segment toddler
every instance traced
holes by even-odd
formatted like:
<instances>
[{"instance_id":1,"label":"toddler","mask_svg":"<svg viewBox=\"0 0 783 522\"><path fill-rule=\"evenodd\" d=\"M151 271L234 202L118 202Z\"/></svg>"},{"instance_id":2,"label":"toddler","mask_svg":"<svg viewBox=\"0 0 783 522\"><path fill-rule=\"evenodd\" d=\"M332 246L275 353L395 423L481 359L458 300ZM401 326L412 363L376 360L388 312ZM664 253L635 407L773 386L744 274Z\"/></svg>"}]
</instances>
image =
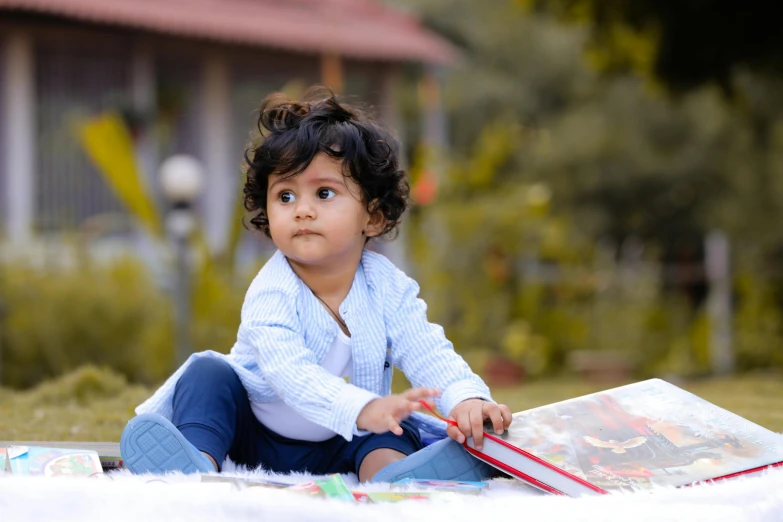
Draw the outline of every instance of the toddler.
<instances>
[{"instance_id":1,"label":"toddler","mask_svg":"<svg viewBox=\"0 0 783 522\"><path fill-rule=\"evenodd\" d=\"M454 350L441 327L428 322L418 285L384 257L365 248L370 240L393 235L407 206L408 184L398 162L398 147L390 133L361 110L338 102L332 94L313 91L298 103L269 96L262 105L258 125L263 141L246 152L247 178L243 197L252 225L270 237L277 249L252 282L244 301L236 343L228 355L210 351L194 354L141 406L122 434L121 451L126 465L133 473L216 472L228 456L235 463L277 472L356 473L360 481L393 481L408 477L425 479L482 480L494 475L494 470L468 454L461 444L469 437L481 448L485 419L500 434L511 424L510 408L494 403L486 385ZM421 400L434 397L440 410L456 423L447 427L418 412ZM399 394L390 394L393 367L401 369L414 387ZM424 448L421 433L440 433L443 439Z\"/></svg>"}]
</instances>

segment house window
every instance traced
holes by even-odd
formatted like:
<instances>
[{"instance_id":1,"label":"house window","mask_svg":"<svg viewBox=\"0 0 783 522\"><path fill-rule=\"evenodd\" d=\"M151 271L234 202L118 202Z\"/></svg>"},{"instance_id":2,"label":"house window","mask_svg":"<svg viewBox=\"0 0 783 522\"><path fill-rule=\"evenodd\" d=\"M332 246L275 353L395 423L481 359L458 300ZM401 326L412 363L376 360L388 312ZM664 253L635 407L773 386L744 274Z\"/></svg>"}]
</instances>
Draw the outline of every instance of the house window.
<instances>
[{"instance_id":1,"label":"house window","mask_svg":"<svg viewBox=\"0 0 783 522\"><path fill-rule=\"evenodd\" d=\"M36 68L36 164L37 168L36 189L36 228L40 231L59 231L77 228L88 219L97 215L123 212L122 205L90 162L79 143L77 129L81 122L105 109L121 107L128 98L129 54L118 51L105 50L96 45L86 48L76 48L59 42L38 45L35 52Z\"/></svg>"}]
</instances>

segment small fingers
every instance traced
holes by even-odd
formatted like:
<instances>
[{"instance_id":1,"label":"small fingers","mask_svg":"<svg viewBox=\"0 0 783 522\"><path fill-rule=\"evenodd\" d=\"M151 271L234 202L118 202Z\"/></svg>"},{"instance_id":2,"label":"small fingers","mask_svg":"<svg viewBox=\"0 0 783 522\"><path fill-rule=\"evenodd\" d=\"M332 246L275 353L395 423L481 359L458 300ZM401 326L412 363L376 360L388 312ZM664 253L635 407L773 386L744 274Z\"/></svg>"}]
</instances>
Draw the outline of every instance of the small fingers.
<instances>
[{"instance_id":1,"label":"small fingers","mask_svg":"<svg viewBox=\"0 0 783 522\"><path fill-rule=\"evenodd\" d=\"M436 397L440 396L440 391L434 388L419 387L415 388L412 388L405 391L401 394L404 399L414 402L431 397Z\"/></svg>"},{"instance_id":2,"label":"small fingers","mask_svg":"<svg viewBox=\"0 0 783 522\"><path fill-rule=\"evenodd\" d=\"M456 441L461 444L465 442L465 437L458 427L454 425L449 425L446 431L448 436Z\"/></svg>"},{"instance_id":3,"label":"small fingers","mask_svg":"<svg viewBox=\"0 0 783 522\"><path fill-rule=\"evenodd\" d=\"M388 420L388 424L389 430L390 431L396 435L400 436L403 432L402 428L397 421L393 416L389 416Z\"/></svg>"},{"instance_id":4,"label":"small fingers","mask_svg":"<svg viewBox=\"0 0 783 522\"><path fill-rule=\"evenodd\" d=\"M418 402L414 402L408 401L402 398L393 410L393 415L397 422L400 422L408 418L413 411L419 410L421 406Z\"/></svg>"},{"instance_id":5,"label":"small fingers","mask_svg":"<svg viewBox=\"0 0 783 522\"><path fill-rule=\"evenodd\" d=\"M491 420L494 430L496 434L502 434L505 428L504 425L504 419L502 415L501 410L497 404L491 403L486 403L483 408L485 415Z\"/></svg>"},{"instance_id":6,"label":"small fingers","mask_svg":"<svg viewBox=\"0 0 783 522\"><path fill-rule=\"evenodd\" d=\"M508 429L513 419L513 415L509 407L504 404L497 405L501 412L503 419L503 423L504 429Z\"/></svg>"},{"instance_id":7,"label":"small fingers","mask_svg":"<svg viewBox=\"0 0 783 522\"><path fill-rule=\"evenodd\" d=\"M457 423L458 424L450 424L448 429L455 430L455 435L456 436L452 437L460 443L464 443L467 439L467 435L465 435L465 430L469 428L469 422L467 422L467 415L459 419L451 414L448 419Z\"/></svg>"},{"instance_id":8,"label":"small fingers","mask_svg":"<svg viewBox=\"0 0 783 522\"><path fill-rule=\"evenodd\" d=\"M458 424L458 427L463 436L463 441L468 438L472 436L472 429L470 419L467 413L458 416L455 420Z\"/></svg>"},{"instance_id":9,"label":"small fingers","mask_svg":"<svg viewBox=\"0 0 783 522\"><path fill-rule=\"evenodd\" d=\"M474 447L479 450L482 448L483 442L483 414L481 409L475 408L470 410L469 416L470 422L470 427L474 443Z\"/></svg>"}]
</instances>

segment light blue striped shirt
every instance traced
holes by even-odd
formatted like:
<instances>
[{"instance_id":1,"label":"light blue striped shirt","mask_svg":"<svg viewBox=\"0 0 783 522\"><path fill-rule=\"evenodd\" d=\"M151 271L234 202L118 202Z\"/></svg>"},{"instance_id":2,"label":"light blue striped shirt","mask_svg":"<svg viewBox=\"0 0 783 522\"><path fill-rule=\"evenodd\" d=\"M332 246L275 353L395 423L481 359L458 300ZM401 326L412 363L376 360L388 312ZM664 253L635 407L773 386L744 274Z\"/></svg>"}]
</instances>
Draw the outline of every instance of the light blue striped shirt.
<instances>
[{"instance_id":1,"label":"light blue striped shirt","mask_svg":"<svg viewBox=\"0 0 783 522\"><path fill-rule=\"evenodd\" d=\"M443 392L437 403L439 410L446 413L463 400L477 398L491 401L489 389L456 352L440 326L427 322L425 302L418 298L419 286L382 255L365 249L350 291L338 310L350 329L354 372L351 383L326 371L320 364L338 334L339 327L310 290L293 271L282 253L278 250L264 266L251 284L244 301L237 341L228 355L210 351L194 354L146 401L136 409L137 414L154 411L170 419L174 386L186 367L197 357L220 357L232 365L247 391L251 402L267 402L281 399L308 420L330 429L348 440L366 433L357 428L356 421L360 412L366 404L377 397L390 394L393 366L401 369L413 386L425 386L439 389ZM424 430L442 434L443 425L417 413L412 419Z\"/></svg>"}]
</instances>

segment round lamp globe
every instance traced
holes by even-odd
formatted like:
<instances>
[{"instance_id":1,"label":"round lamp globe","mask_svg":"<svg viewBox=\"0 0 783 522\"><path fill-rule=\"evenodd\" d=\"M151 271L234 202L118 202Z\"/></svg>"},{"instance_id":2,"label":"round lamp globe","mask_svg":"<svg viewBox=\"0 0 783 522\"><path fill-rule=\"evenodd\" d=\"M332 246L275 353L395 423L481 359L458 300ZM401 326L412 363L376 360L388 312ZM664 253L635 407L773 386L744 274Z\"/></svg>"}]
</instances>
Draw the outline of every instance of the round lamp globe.
<instances>
[{"instance_id":1,"label":"round lamp globe","mask_svg":"<svg viewBox=\"0 0 783 522\"><path fill-rule=\"evenodd\" d=\"M197 159L189 155L179 154L170 157L163 161L159 168L159 180L163 195L170 203L193 203L200 195L203 189L204 179L203 167Z\"/></svg>"}]
</instances>

